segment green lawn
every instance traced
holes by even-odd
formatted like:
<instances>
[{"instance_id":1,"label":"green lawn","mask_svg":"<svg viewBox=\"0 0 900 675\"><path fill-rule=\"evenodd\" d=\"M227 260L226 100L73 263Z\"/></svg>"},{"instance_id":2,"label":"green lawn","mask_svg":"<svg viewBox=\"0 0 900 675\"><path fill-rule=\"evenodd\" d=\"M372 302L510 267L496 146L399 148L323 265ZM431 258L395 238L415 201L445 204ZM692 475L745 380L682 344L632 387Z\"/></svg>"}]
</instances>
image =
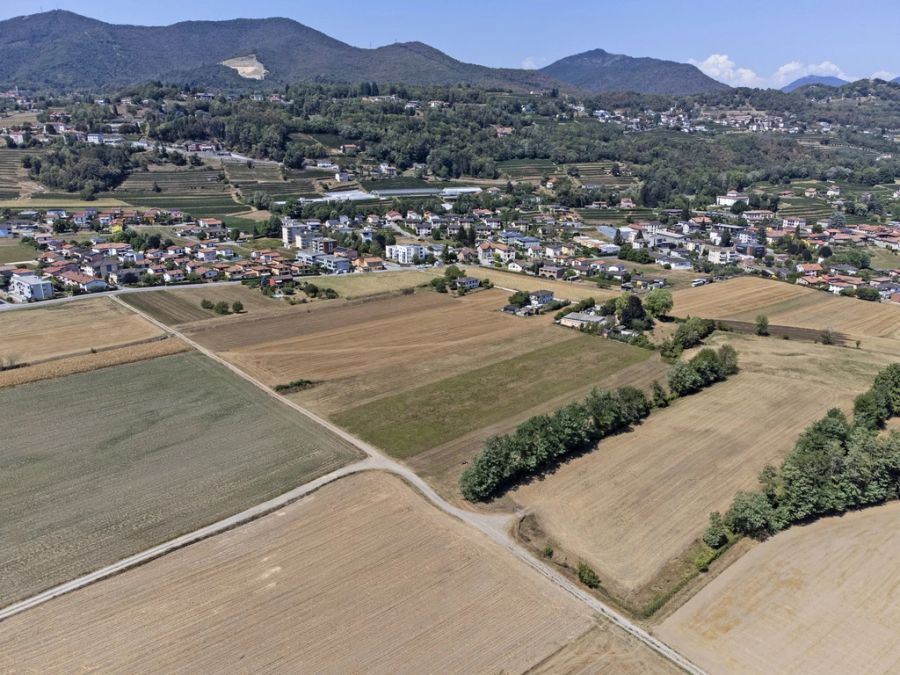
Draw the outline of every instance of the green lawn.
<instances>
[{"instance_id":1,"label":"green lawn","mask_svg":"<svg viewBox=\"0 0 900 675\"><path fill-rule=\"evenodd\" d=\"M570 340L538 349L393 396L389 396L345 411L333 417L337 423L396 457L405 459L467 433L499 422L548 400L600 380L617 371L649 358L652 352L598 337L577 335Z\"/></svg>"},{"instance_id":2,"label":"green lawn","mask_svg":"<svg viewBox=\"0 0 900 675\"><path fill-rule=\"evenodd\" d=\"M895 253L886 249L871 247L866 250L871 259L871 267L874 269L893 269L900 268L900 253Z\"/></svg>"},{"instance_id":3,"label":"green lawn","mask_svg":"<svg viewBox=\"0 0 900 675\"><path fill-rule=\"evenodd\" d=\"M37 249L29 245L16 241L10 244L0 239L0 264L7 264L12 262L25 261L30 261L34 259L38 253Z\"/></svg>"},{"instance_id":4,"label":"green lawn","mask_svg":"<svg viewBox=\"0 0 900 675\"><path fill-rule=\"evenodd\" d=\"M201 354L188 353L0 390L0 404L5 420L0 448L3 504L0 533L4 553L0 559L0 607L266 501L357 458L356 449Z\"/></svg>"}]
</instances>

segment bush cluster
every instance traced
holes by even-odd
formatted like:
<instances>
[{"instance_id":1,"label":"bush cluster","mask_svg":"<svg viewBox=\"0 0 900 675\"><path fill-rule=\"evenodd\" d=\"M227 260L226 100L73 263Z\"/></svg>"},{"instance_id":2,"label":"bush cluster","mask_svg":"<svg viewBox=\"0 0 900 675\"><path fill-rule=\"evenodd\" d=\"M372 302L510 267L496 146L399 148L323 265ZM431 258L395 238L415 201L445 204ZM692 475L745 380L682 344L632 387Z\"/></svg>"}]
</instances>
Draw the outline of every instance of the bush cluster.
<instances>
[{"instance_id":1,"label":"bush cluster","mask_svg":"<svg viewBox=\"0 0 900 675\"><path fill-rule=\"evenodd\" d=\"M877 504L900 497L900 434L892 434L886 438L880 437L878 431L890 417L900 415L900 364L893 364L878 374L870 390L856 399L852 424L840 409L833 409L803 432L779 469L768 465L759 475L760 489L752 492L739 492L723 519L714 512L704 540L711 546L726 539L720 531L723 523L733 534L763 538L799 522L806 522L827 515L842 513L850 509Z\"/></svg>"},{"instance_id":2,"label":"bush cluster","mask_svg":"<svg viewBox=\"0 0 900 675\"><path fill-rule=\"evenodd\" d=\"M517 428L512 434L493 437L487 440L481 453L459 479L462 495L469 501L487 500L515 482L553 467L566 455L583 450L604 437L623 430L646 417L651 412L651 405L644 393L638 389L627 386L614 391L596 389L583 401L570 404L551 414L532 417Z\"/></svg>"},{"instance_id":3,"label":"bush cluster","mask_svg":"<svg viewBox=\"0 0 900 675\"><path fill-rule=\"evenodd\" d=\"M714 383L720 381L737 372L738 368L736 351L732 346L727 344L720 347L718 351L711 348L704 348L688 362L677 362L669 372L668 380L669 388L674 396L683 396L693 394Z\"/></svg>"}]
</instances>

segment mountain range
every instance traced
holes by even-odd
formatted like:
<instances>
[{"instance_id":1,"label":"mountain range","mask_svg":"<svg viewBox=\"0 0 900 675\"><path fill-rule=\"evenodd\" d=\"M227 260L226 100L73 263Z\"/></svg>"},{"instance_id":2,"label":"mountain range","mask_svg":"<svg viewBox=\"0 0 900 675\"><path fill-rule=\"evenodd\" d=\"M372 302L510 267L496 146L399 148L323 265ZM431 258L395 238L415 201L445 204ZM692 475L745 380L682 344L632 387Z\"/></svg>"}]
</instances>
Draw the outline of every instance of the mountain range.
<instances>
[{"instance_id":1,"label":"mountain range","mask_svg":"<svg viewBox=\"0 0 900 675\"><path fill-rule=\"evenodd\" d=\"M421 42L397 43L373 49L357 48L287 18L181 22L167 26L139 26L110 24L66 11L58 10L0 21L0 86L70 90L93 90L126 86L154 79L203 87L279 86L293 82L393 82L424 85L439 84L465 84L521 90L557 88L568 91L632 91L640 93L689 94L728 88L690 65L650 58L635 58L596 50L562 59L541 70L491 68L462 62Z\"/></svg>"}]
</instances>

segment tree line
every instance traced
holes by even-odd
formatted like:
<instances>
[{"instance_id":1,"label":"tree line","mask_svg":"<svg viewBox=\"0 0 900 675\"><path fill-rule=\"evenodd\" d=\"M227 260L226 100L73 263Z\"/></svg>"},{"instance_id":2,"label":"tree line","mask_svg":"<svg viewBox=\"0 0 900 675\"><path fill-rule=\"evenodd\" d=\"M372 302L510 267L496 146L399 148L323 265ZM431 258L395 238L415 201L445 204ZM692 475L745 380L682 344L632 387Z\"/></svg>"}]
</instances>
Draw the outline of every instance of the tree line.
<instances>
[{"instance_id":1,"label":"tree line","mask_svg":"<svg viewBox=\"0 0 900 675\"><path fill-rule=\"evenodd\" d=\"M671 399L683 394L675 390L669 395L658 382L654 382L652 399L635 387L625 386L613 391L596 388L583 401L571 403L548 415L538 415L527 420L512 433L489 438L471 466L464 471L459 482L461 492L468 501L485 501L497 496L516 483L556 467L565 457L585 451L603 438L624 431L646 418L654 408L667 406ZM718 352L706 348L687 365L707 386L726 377L737 370L737 355L733 348L726 344Z\"/></svg>"},{"instance_id":2,"label":"tree line","mask_svg":"<svg viewBox=\"0 0 900 675\"><path fill-rule=\"evenodd\" d=\"M840 409L832 409L822 418L806 428L780 467L766 466L759 475L759 490L738 492L725 516L713 511L703 540L714 548L722 546L733 536L741 534L761 539L796 524L900 498L900 434L893 433L886 438L878 434L887 420L900 414L900 364L892 364L878 374L869 390L856 398L851 422Z\"/></svg>"}]
</instances>

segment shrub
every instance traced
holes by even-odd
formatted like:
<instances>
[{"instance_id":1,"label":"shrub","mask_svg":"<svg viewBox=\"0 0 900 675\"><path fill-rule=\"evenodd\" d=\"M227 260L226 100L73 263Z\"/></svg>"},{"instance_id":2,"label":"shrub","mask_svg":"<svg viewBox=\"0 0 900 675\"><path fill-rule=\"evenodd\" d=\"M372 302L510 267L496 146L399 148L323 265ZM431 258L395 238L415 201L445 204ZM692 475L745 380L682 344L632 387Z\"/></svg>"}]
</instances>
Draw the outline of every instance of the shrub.
<instances>
[{"instance_id":1,"label":"shrub","mask_svg":"<svg viewBox=\"0 0 900 675\"><path fill-rule=\"evenodd\" d=\"M543 556L547 558L552 558L554 553L553 547L548 543L543 547L542 552Z\"/></svg>"},{"instance_id":2,"label":"shrub","mask_svg":"<svg viewBox=\"0 0 900 675\"><path fill-rule=\"evenodd\" d=\"M703 541L709 546L714 549L720 548L727 542L728 538L727 530L721 515L718 511L713 511L709 517L709 524L703 535Z\"/></svg>"},{"instance_id":3,"label":"shrub","mask_svg":"<svg viewBox=\"0 0 900 675\"><path fill-rule=\"evenodd\" d=\"M769 336L769 323L768 318L764 315L758 315L756 318L756 334L759 336Z\"/></svg>"},{"instance_id":4,"label":"shrub","mask_svg":"<svg viewBox=\"0 0 900 675\"><path fill-rule=\"evenodd\" d=\"M243 304L239 301L235 301L232 305L232 311L235 313L239 313L243 312L244 308Z\"/></svg>"},{"instance_id":5,"label":"shrub","mask_svg":"<svg viewBox=\"0 0 900 675\"><path fill-rule=\"evenodd\" d=\"M229 306L227 302L223 301L218 301L220 302L216 302L212 309L217 314L221 315L225 315L229 313Z\"/></svg>"},{"instance_id":6,"label":"shrub","mask_svg":"<svg viewBox=\"0 0 900 675\"><path fill-rule=\"evenodd\" d=\"M597 589L600 585L600 579L591 567L584 563L579 563L577 570L577 575L580 582L591 589Z\"/></svg>"},{"instance_id":7,"label":"shrub","mask_svg":"<svg viewBox=\"0 0 900 675\"><path fill-rule=\"evenodd\" d=\"M203 299L200 304L202 308L208 310L212 310L214 306L213 302L207 299Z\"/></svg>"}]
</instances>

